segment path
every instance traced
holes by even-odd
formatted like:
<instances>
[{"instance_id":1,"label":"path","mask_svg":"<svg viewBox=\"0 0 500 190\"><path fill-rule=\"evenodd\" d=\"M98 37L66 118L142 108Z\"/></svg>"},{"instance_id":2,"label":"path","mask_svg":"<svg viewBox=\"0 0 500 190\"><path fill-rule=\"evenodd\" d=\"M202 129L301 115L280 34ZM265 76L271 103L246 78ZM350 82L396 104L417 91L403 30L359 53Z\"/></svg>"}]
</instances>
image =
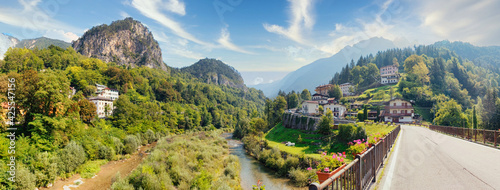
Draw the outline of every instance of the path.
<instances>
[{"instance_id":1,"label":"path","mask_svg":"<svg viewBox=\"0 0 500 190\"><path fill-rule=\"evenodd\" d=\"M392 155L389 160L383 176L382 180L377 189L475 189L500 189L500 150L489 147L435 132L426 128L402 125L402 129Z\"/></svg>"},{"instance_id":2,"label":"path","mask_svg":"<svg viewBox=\"0 0 500 190\"><path fill-rule=\"evenodd\" d=\"M129 175L131 171L135 169L142 161L147 156L144 152L156 146L156 141L146 146L141 147L140 150L133 154L129 159L117 161L113 161L109 162L101 167L101 171L97 175L96 177L89 179L82 179L83 183L76 188L73 187L69 189L86 190L106 190L110 188L113 177L115 177L116 173L120 172L121 176L124 177ZM51 188L40 188L43 190L63 190L63 187L69 185L74 184L74 181L79 179L81 175L77 174L70 178L63 180L57 180Z\"/></svg>"}]
</instances>

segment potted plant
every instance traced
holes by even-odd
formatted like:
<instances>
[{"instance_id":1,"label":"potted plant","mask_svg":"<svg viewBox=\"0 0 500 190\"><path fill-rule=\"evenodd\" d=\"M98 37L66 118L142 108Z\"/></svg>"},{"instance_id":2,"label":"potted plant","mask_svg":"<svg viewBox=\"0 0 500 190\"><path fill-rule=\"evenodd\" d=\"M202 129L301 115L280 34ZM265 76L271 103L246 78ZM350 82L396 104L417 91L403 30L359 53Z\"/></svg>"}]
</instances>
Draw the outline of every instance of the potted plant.
<instances>
[{"instance_id":1,"label":"potted plant","mask_svg":"<svg viewBox=\"0 0 500 190\"><path fill-rule=\"evenodd\" d=\"M371 135L371 136L367 138L367 143L368 141L369 147L370 147L374 145L380 141L385 135L384 133L377 133L373 135Z\"/></svg>"},{"instance_id":2,"label":"potted plant","mask_svg":"<svg viewBox=\"0 0 500 190\"><path fill-rule=\"evenodd\" d=\"M356 155L364 153L368 147L369 144L363 138L362 140L358 139L348 143L349 147L347 150L350 153L355 157Z\"/></svg>"},{"instance_id":3,"label":"potted plant","mask_svg":"<svg viewBox=\"0 0 500 190\"><path fill-rule=\"evenodd\" d=\"M345 167L345 159L346 157L345 152L328 155L327 154L326 152L323 152L322 156L321 161L318 165L316 174L318 175L318 181L321 183Z\"/></svg>"}]
</instances>

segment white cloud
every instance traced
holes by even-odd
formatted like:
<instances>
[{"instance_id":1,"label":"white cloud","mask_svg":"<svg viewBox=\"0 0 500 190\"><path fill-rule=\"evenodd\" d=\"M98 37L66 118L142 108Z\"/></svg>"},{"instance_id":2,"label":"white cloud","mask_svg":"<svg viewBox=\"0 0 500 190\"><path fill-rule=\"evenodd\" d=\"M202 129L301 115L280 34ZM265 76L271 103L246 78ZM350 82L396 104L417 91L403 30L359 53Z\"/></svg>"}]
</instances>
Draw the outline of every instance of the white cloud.
<instances>
[{"instance_id":1,"label":"white cloud","mask_svg":"<svg viewBox=\"0 0 500 190\"><path fill-rule=\"evenodd\" d=\"M256 77L254 80L252 85L256 85L260 84L264 82L264 79L261 77Z\"/></svg>"},{"instance_id":2,"label":"white cloud","mask_svg":"<svg viewBox=\"0 0 500 190\"><path fill-rule=\"evenodd\" d=\"M203 58L203 56L199 53L193 52L195 51L189 50L192 48L190 45L188 40L182 38L174 37L169 37L164 33L163 32L157 33L153 31L153 34L155 38L160 44L162 48L162 52L178 55L182 57L189 58L189 59L198 60Z\"/></svg>"},{"instance_id":3,"label":"white cloud","mask_svg":"<svg viewBox=\"0 0 500 190\"><path fill-rule=\"evenodd\" d=\"M67 42L71 42L76 40L80 37L79 36L71 32L66 32L62 30L58 30L54 29L52 30L47 30L43 36L50 38L56 39L60 39Z\"/></svg>"},{"instance_id":4,"label":"white cloud","mask_svg":"<svg viewBox=\"0 0 500 190\"><path fill-rule=\"evenodd\" d=\"M221 46L222 45L225 48L242 53L249 54L254 54L254 53L247 51L239 47L232 43L230 38L230 34L227 28L229 27L226 27L221 29L221 35L219 39L217 40Z\"/></svg>"},{"instance_id":5,"label":"white cloud","mask_svg":"<svg viewBox=\"0 0 500 190\"><path fill-rule=\"evenodd\" d=\"M214 46L195 37L186 31L184 29L179 23L166 16L162 11L167 10L174 13L178 14L185 13L184 8L184 4L180 4L170 3L172 0L165 2L161 0L132 0L131 5L142 13L145 16L156 21L162 25L170 29L174 34L178 36L199 44L207 46Z\"/></svg>"},{"instance_id":6,"label":"white cloud","mask_svg":"<svg viewBox=\"0 0 500 190\"><path fill-rule=\"evenodd\" d=\"M429 29L432 32L440 39L448 39L453 41L457 40L470 42L479 45L500 45L500 26L498 22L500 19L500 15L498 11L500 8L500 1L490 0L479 0L475 1L459 0L454 1L436 0L424 0L418 2L414 13L421 19L421 28Z\"/></svg>"},{"instance_id":7,"label":"white cloud","mask_svg":"<svg viewBox=\"0 0 500 190\"><path fill-rule=\"evenodd\" d=\"M314 0L288 0L290 4L289 11L289 15L290 19L288 29L281 26L266 24L268 23L263 24L264 28L269 32L278 34L286 37L294 41L303 44L307 42L303 37L304 30L311 30L315 23L314 17L312 13L313 8Z\"/></svg>"},{"instance_id":8,"label":"white cloud","mask_svg":"<svg viewBox=\"0 0 500 190\"><path fill-rule=\"evenodd\" d=\"M171 12L184 16L186 14L185 10L185 6L184 2L180 2L179 0L169 0L169 1L165 3L165 9Z\"/></svg>"},{"instance_id":9,"label":"white cloud","mask_svg":"<svg viewBox=\"0 0 500 190\"><path fill-rule=\"evenodd\" d=\"M121 17L124 18L131 17L127 12L121 11L120 14Z\"/></svg>"},{"instance_id":10,"label":"white cloud","mask_svg":"<svg viewBox=\"0 0 500 190\"><path fill-rule=\"evenodd\" d=\"M52 34L59 33L62 35L54 35L53 38L59 39L67 41L74 39L74 33L67 31L81 31L81 30L61 22L52 17L57 14L58 9L54 8L53 10L49 8L50 2L43 2L48 4L41 4L41 0L34 0L30 1L26 0L20 0L18 1L22 8L23 9L16 9L9 7L0 7L0 22L10 25L22 28L24 29L22 34L16 34L22 38L34 37L32 36L39 33ZM43 9L39 7L46 7Z\"/></svg>"}]
</instances>

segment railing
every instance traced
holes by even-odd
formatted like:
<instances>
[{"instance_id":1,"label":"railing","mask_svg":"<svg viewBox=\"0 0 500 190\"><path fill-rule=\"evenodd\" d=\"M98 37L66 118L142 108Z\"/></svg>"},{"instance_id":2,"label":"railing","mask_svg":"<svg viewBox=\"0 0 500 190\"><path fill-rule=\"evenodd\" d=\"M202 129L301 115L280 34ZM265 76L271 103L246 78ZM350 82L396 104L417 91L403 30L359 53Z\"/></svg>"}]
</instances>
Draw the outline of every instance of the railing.
<instances>
[{"instance_id":1,"label":"railing","mask_svg":"<svg viewBox=\"0 0 500 190\"><path fill-rule=\"evenodd\" d=\"M365 153L356 156L356 158L343 169L332 176L320 184L316 183L309 184L309 190L335 189L358 190L366 189L371 183L376 181L377 172L383 165L383 161L387 156L396 139L396 138L400 131L401 127L397 126L396 128L383 138L376 144L368 149Z\"/></svg>"},{"instance_id":2,"label":"railing","mask_svg":"<svg viewBox=\"0 0 500 190\"><path fill-rule=\"evenodd\" d=\"M469 140L480 143L497 148L498 148L500 131L491 130L479 129L462 128L458 127L442 126L431 125L430 124L429 129L447 134L456 136L464 139Z\"/></svg>"}]
</instances>

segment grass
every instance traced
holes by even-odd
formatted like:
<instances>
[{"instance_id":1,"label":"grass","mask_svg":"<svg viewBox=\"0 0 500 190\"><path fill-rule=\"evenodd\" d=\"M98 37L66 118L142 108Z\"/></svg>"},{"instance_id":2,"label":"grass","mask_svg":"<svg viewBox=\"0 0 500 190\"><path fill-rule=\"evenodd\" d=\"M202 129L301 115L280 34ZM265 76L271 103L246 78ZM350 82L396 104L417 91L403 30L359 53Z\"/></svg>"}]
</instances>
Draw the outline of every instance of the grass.
<instances>
[{"instance_id":1,"label":"grass","mask_svg":"<svg viewBox=\"0 0 500 190\"><path fill-rule=\"evenodd\" d=\"M317 152L318 149L328 150L326 151L330 152L344 152L348 148L347 144L341 143L332 143L324 142L319 138L325 137L325 135L313 133L312 135L310 131L286 128L280 124L278 124L267 133L265 137L270 147L278 147L282 151L292 154L298 155L305 154L305 156L313 158L320 159L322 155ZM384 133L386 134L393 130L396 126L387 125L379 124L374 124L356 123L359 125L364 127L366 131L368 136L379 133ZM281 142L289 142L295 143L295 146L287 146ZM302 139L302 143L298 141L299 134ZM322 145L313 145L313 143L318 143L322 142ZM352 158L348 156L348 161L352 161ZM330 140L335 141L335 138Z\"/></svg>"}]
</instances>

